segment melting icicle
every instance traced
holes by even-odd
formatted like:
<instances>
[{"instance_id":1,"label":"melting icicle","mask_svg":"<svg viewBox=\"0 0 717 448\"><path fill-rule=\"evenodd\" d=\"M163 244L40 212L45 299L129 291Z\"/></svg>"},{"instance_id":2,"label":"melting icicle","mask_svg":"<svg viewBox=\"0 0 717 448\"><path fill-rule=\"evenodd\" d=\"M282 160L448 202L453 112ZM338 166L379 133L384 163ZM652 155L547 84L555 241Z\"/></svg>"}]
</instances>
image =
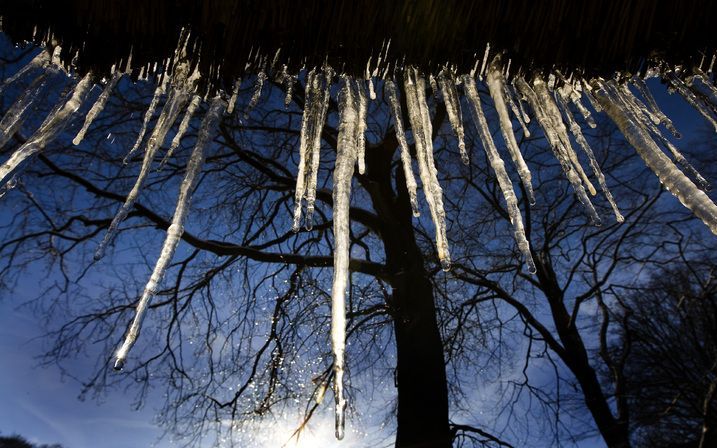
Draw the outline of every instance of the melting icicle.
<instances>
[{"instance_id":1,"label":"melting icicle","mask_svg":"<svg viewBox=\"0 0 717 448\"><path fill-rule=\"evenodd\" d=\"M73 145L79 145L82 141L91 124L104 108L107 103L114 88L122 75L119 73L115 73L110 80L86 116L82 127L73 140Z\"/></svg>"},{"instance_id":2,"label":"melting icicle","mask_svg":"<svg viewBox=\"0 0 717 448\"><path fill-rule=\"evenodd\" d=\"M358 124L356 129L357 135L357 147L358 169L359 174L365 174L365 153L366 145L365 134L367 126L367 107L368 109L365 84L360 80L356 80L357 85L359 110L358 111Z\"/></svg>"},{"instance_id":3,"label":"melting icicle","mask_svg":"<svg viewBox=\"0 0 717 448\"><path fill-rule=\"evenodd\" d=\"M458 140L458 145L462 162L466 165L470 165L470 160L466 148L464 138L464 131L462 119L462 114L459 97L457 92L455 80L448 70L444 68L439 75L439 82L441 91L444 101L450 124Z\"/></svg>"},{"instance_id":4,"label":"melting icicle","mask_svg":"<svg viewBox=\"0 0 717 448\"><path fill-rule=\"evenodd\" d=\"M50 56L49 52L43 49L28 63L12 76L4 81L0 86L0 93L2 93L6 87L13 83L32 70L47 65L50 61ZM60 48L59 46L55 48Z\"/></svg>"},{"instance_id":5,"label":"melting icicle","mask_svg":"<svg viewBox=\"0 0 717 448\"><path fill-rule=\"evenodd\" d=\"M704 95L705 99L709 101L714 109L717 108L717 89L709 79L707 75L698 68L693 68L693 74L691 77L693 85L695 80L700 82L695 87L697 91Z\"/></svg>"},{"instance_id":6,"label":"melting icicle","mask_svg":"<svg viewBox=\"0 0 717 448\"><path fill-rule=\"evenodd\" d=\"M398 98L396 84L392 81L388 79L385 83L385 88L388 95L389 103L394 119L395 124L394 128L399 145L404 175L407 189L413 214L416 217L420 216L417 199L417 184L413 173L411 157L405 134L401 108Z\"/></svg>"},{"instance_id":7,"label":"melting icicle","mask_svg":"<svg viewBox=\"0 0 717 448\"><path fill-rule=\"evenodd\" d=\"M500 55L497 55L490 64L487 70L486 80L499 120L501 132L512 160L516 167L522 183L525 188L530 204L535 204L535 198L533 190L531 173L523 157L514 135L511 121L506 104L504 94L506 84L501 69L501 62Z\"/></svg>"},{"instance_id":8,"label":"melting icicle","mask_svg":"<svg viewBox=\"0 0 717 448\"><path fill-rule=\"evenodd\" d=\"M155 91L153 97L147 110L145 113L140 131L134 145L125 157L123 163L127 164L130 159L139 148L145 135L150 121L153 116L162 95L164 94L168 76L166 73L164 79L158 86Z\"/></svg>"},{"instance_id":9,"label":"melting icicle","mask_svg":"<svg viewBox=\"0 0 717 448\"><path fill-rule=\"evenodd\" d=\"M178 128L177 132L172 141L169 149L160 164L160 169L167 163L180 143L187 130L192 117L199 106L202 98L198 95L193 95L188 107ZM229 114L228 107L227 108L227 114Z\"/></svg>"},{"instance_id":10,"label":"melting icicle","mask_svg":"<svg viewBox=\"0 0 717 448\"><path fill-rule=\"evenodd\" d=\"M425 94L425 80L416 69L409 70L405 73L404 88L410 121L414 137L420 176L435 228L436 234L436 243L439 261L444 270L450 270L450 257L446 234L445 211L443 206L442 189L438 181L433 154L432 127Z\"/></svg>"},{"instance_id":11,"label":"melting icicle","mask_svg":"<svg viewBox=\"0 0 717 448\"><path fill-rule=\"evenodd\" d=\"M161 252L150 278L137 305L134 318L123 343L116 353L115 358L114 368L118 370L122 369L129 351L134 344L139 334L143 318L150 300L156 293L161 281L178 245L184 230L184 222L188 213L192 194L204 161L204 152L211 139L215 127L227 105L221 98L217 97L212 102L201 124L197 140L186 169L186 173L181 185L175 210L171 224L168 228Z\"/></svg>"},{"instance_id":12,"label":"melting icicle","mask_svg":"<svg viewBox=\"0 0 717 448\"><path fill-rule=\"evenodd\" d=\"M243 79L239 78L235 82L232 94L229 100L226 112L229 116L233 113L238 97L242 80Z\"/></svg>"},{"instance_id":13,"label":"melting icicle","mask_svg":"<svg viewBox=\"0 0 717 448\"><path fill-rule=\"evenodd\" d=\"M92 74L89 72L74 88L68 100L63 104L59 105L51 112L38 129L24 144L20 146L0 168L0 183L2 183L23 161L41 151L45 146L56 138L63 131L82 104L92 86Z\"/></svg>"},{"instance_id":14,"label":"melting icicle","mask_svg":"<svg viewBox=\"0 0 717 448\"><path fill-rule=\"evenodd\" d=\"M516 102L513 98L513 95L510 89L506 82L504 89L504 95L507 100L514 115L521 126L523 133L524 137L527 138L531 135L524 120L524 111L518 108Z\"/></svg>"},{"instance_id":15,"label":"melting icicle","mask_svg":"<svg viewBox=\"0 0 717 448\"><path fill-rule=\"evenodd\" d=\"M178 115L185 105L188 99L188 95L184 92L178 92L173 90L170 94L165 104L155 127L148 141L140 171L132 189L128 194L123 204L112 221L103 239L97 249L94 256L96 261L102 258L108 245L112 242L117 231L119 224L124 220L138 198L141 188L149 173L158 148L163 144L166 135L176 120Z\"/></svg>"},{"instance_id":16,"label":"melting icicle","mask_svg":"<svg viewBox=\"0 0 717 448\"><path fill-rule=\"evenodd\" d=\"M247 119L250 113L258 103L262 92L265 81L267 77L266 73L263 70L258 73L253 93L244 115Z\"/></svg>"},{"instance_id":17,"label":"melting icicle","mask_svg":"<svg viewBox=\"0 0 717 448\"><path fill-rule=\"evenodd\" d=\"M8 192L16 187L18 182L17 177L17 175L13 175L1 188L0 186L0 198L4 197L7 192Z\"/></svg>"},{"instance_id":18,"label":"melting icicle","mask_svg":"<svg viewBox=\"0 0 717 448\"><path fill-rule=\"evenodd\" d=\"M690 105L694 108L706 119L710 122L717 133L717 120L713 110L692 92L684 83L684 82L673 73L669 73L667 77L671 84Z\"/></svg>"},{"instance_id":19,"label":"melting icicle","mask_svg":"<svg viewBox=\"0 0 717 448\"><path fill-rule=\"evenodd\" d=\"M337 439L343 439L344 435L346 400L344 396L343 385L346 331L345 296L348 285L350 256L350 219L349 215L350 203L351 183L357 156L357 139L359 123L359 102L350 78L344 77L339 107L339 127L336 159L333 178L333 200L334 206L333 223L335 244L334 253L334 268L332 288L332 315L331 336L334 361L335 433Z\"/></svg>"},{"instance_id":20,"label":"melting icicle","mask_svg":"<svg viewBox=\"0 0 717 448\"><path fill-rule=\"evenodd\" d=\"M596 128L597 125L590 112L581 101L581 96L580 92L575 89L570 83L566 81L563 86L561 94L565 98L570 100L575 106L582 116L583 118L590 128Z\"/></svg>"},{"instance_id":21,"label":"melting icicle","mask_svg":"<svg viewBox=\"0 0 717 448\"><path fill-rule=\"evenodd\" d=\"M50 71L42 71L31 84L8 110L0 123L0 148L2 148L13 135L17 132L24 122L27 117L29 112L43 90L47 82Z\"/></svg>"},{"instance_id":22,"label":"melting icicle","mask_svg":"<svg viewBox=\"0 0 717 448\"><path fill-rule=\"evenodd\" d=\"M514 236L519 249L523 256L530 272L535 274L536 268L531 254L529 242L526 237L522 218L513 186L502 159L494 143L480 102L480 98L474 80L465 75L463 82L466 96L471 107L471 112L475 125L478 129L484 149L488 157L491 166L496 175L497 180L506 202L509 218L514 229ZM489 84L491 76L493 68L490 68L488 74Z\"/></svg>"},{"instance_id":23,"label":"melting icicle","mask_svg":"<svg viewBox=\"0 0 717 448\"><path fill-rule=\"evenodd\" d=\"M594 81L600 88L593 91L603 108L647 165L657 176L666 189L678 198L682 204L704 222L713 233L717 235L717 205L686 176L679 169L660 149L643 126L641 126L626 104L621 101L616 87L613 82Z\"/></svg>"},{"instance_id":24,"label":"melting icicle","mask_svg":"<svg viewBox=\"0 0 717 448\"><path fill-rule=\"evenodd\" d=\"M372 101L376 100L376 94L374 85L373 78L369 78L368 81L369 92L369 96Z\"/></svg>"},{"instance_id":25,"label":"melting icicle","mask_svg":"<svg viewBox=\"0 0 717 448\"><path fill-rule=\"evenodd\" d=\"M543 109L543 105L546 98L544 93L543 95L543 102L523 78L519 78L515 81L517 87L530 104L551 148L573 188L579 200L586 209L591 220L598 226L601 221L585 190L568 154L564 150L562 141L558 136L558 132L552 118ZM547 99L551 99L549 93ZM547 92L547 85L544 90Z\"/></svg>"},{"instance_id":26,"label":"melting icicle","mask_svg":"<svg viewBox=\"0 0 717 448\"><path fill-rule=\"evenodd\" d=\"M288 108L292 101L293 97L293 89L296 82L296 77L292 75L288 75L284 78L284 82L286 93L284 102L284 106Z\"/></svg>"},{"instance_id":27,"label":"melting icicle","mask_svg":"<svg viewBox=\"0 0 717 448\"><path fill-rule=\"evenodd\" d=\"M597 178L600 186L614 213L616 220L620 223L624 222L624 217L621 213L606 183L606 179L596 158L590 146L584 136L581 129L569 108L565 97L570 94L565 92L565 90L558 90L558 100L566 118L571 132L581 148L588 158L593 172Z\"/></svg>"}]
</instances>

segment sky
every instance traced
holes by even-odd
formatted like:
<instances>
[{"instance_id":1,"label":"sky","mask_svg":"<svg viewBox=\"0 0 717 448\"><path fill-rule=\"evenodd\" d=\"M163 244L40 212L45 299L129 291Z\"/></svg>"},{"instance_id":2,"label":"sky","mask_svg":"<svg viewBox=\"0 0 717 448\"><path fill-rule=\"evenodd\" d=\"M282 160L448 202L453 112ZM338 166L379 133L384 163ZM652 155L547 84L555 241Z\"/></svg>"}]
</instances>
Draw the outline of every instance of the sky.
<instances>
[{"instance_id":1,"label":"sky","mask_svg":"<svg viewBox=\"0 0 717 448\"><path fill-rule=\"evenodd\" d=\"M110 390L101 404L91 399L83 401L77 400L81 386L72 378L64 378L56 365L39 366L38 356L43 353L43 328L41 320L30 308L19 305L36 296L39 291L33 289L34 281L43 274L35 269L28 272L24 279L25 284L10 297L3 291L0 296L0 434L7 435L17 433L34 443L60 443L66 448L90 448L97 447L114 448L155 446L161 448L175 446L169 439L159 439L163 431L153 423L154 410L153 405L160 397L150 398L149 403L140 410L133 410L131 395L119 390ZM654 79L649 84L662 108L688 140L697 130L705 127L706 123L694 110L677 95L668 95L665 89ZM298 443L290 446L311 447L315 446L352 448L366 445L365 432L350 430L344 442L337 442L333 435L333 416L328 412L319 416ZM282 445L295 427L295 419L288 419L255 428L258 447L272 447ZM80 357L73 366L75 371L81 371L84 367L91 368L93 359ZM602 447L598 439L584 441L582 447ZM380 440L380 429L372 429L374 440ZM349 426L357 424L349 420Z\"/></svg>"}]
</instances>

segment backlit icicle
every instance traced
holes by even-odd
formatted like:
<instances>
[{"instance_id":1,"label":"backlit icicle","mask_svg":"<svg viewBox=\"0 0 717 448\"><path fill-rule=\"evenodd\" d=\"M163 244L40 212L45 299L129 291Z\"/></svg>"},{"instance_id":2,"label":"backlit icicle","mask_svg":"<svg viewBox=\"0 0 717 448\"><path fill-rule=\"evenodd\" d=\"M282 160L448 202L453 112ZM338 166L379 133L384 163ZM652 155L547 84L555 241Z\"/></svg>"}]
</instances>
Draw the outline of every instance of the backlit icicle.
<instances>
[{"instance_id":1,"label":"backlit icicle","mask_svg":"<svg viewBox=\"0 0 717 448\"><path fill-rule=\"evenodd\" d=\"M359 107L358 112L358 124L356 129L357 135L357 147L358 169L359 174L365 174L365 153L366 145L365 134L367 126L367 115L368 103L366 89L364 82L361 80L356 80L358 88L357 90Z\"/></svg>"},{"instance_id":2,"label":"backlit icicle","mask_svg":"<svg viewBox=\"0 0 717 448\"><path fill-rule=\"evenodd\" d=\"M693 86L697 80L699 83L694 87L698 92L702 93L705 97L711 104L713 108L717 108L717 87L709 80L709 76L703 72L698 68L693 68L693 74L690 78Z\"/></svg>"},{"instance_id":3,"label":"backlit icicle","mask_svg":"<svg viewBox=\"0 0 717 448\"><path fill-rule=\"evenodd\" d=\"M558 137L551 118L548 117L538 96L522 77L516 80L516 86L531 106L551 148L573 188L579 200L586 209L591 220L596 224L600 224L600 219L590 200L584 187L569 157L563 150L562 143Z\"/></svg>"},{"instance_id":4,"label":"backlit icicle","mask_svg":"<svg viewBox=\"0 0 717 448\"><path fill-rule=\"evenodd\" d=\"M27 118L30 111L47 83L49 71L42 71L35 79L8 110L0 122L0 148L2 148L7 142L19 129Z\"/></svg>"},{"instance_id":5,"label":"backlit icicle","mask_svg":"<svg viewBox=\"0 0 717 448\"><path fill-rule=\"evenodd\" d=\"M620 98L614 82L608 82L594 81L602 88L593 90L597 99L603 108L647 165L657 176L666 189L678 198L680 202L704 222L713 233L717 235L717 207L711 199L701 190L667 157L650 136L648 131L643 127L633 115L629 107Z\"/></svg>"},{"instance_id":6,"label":"backlit icicle","mask_svg":"<svg viewBox=\"0 0 717 448\"><path fill-rule=\"evenodd\" d=\"M670 152L676 162L696 180L701 189L708 191L710 188L709 182L691 165L677 148L666 138L662 134L654 121L647 119L651 116L647 112L647 106L632 94L627 85L623 84L618 87L618 92L621 96L622 101L631 109L633 115L643 127L649 130ZM660 122L658 118L657 122Z\"/></svg>"},{"instance_id":7,"label":"backlit icicle","mask_svg":"<svg viewBox=\"0 0 717 448\"><path fill-rule=\"evenodd\" d=\"M456 135L458 142L458 146L462 161L465 165L469 165L470 161L466 148L464 138L464 131L461 108L454 77L446 68L439 75L438 80L451 127Z\"/></svg>"},{"instance_id":8,"label":"backlit icicle","mask_svg":"<svg viewBox=\"0 0 717 448\"><path fill-rule=\"evenodd\" d=\"M157 87L147 110L144 116L141 128L134 145L125 157L123 162L126 164L139 148L145 136L150 121L153 116L161 97L165 91L168 76L166 73L162 82Z\"/></svg>"},{"instance_id":9,"label":"backlit icicle","mask_svg":"<svg viewBox=\"0 0 717 448\"><path fill-rule=\"evenodd\" d=\"M590 146L584 136L580 127L574 117L568 106L567 100L566 96L571 95L563 90L558 90L558 99L568 123L571 132L582 149L587 156L592 169L604 194L610 205L616 218L617 222L624 222L624 217L621 213L606 183L606 179L596 158Z\"/></svg>"},{"instance_id":10,"label":"backlit icicle","mask_svg":"<svg viewBox=\"0 0 717 448\"><path fill-rule=\"evenodd\" d=\"M439 260L444 271L450 269L450 257L446 234L445 211L443 206L442 189L438 181L433 155L432 127L425 94L425 79L419 75L416 69L408 69L405 75L404 88L409 116L415 142L419 172L426 198L435 228L436 234L436 243Z\"/></svg>"},{"instance_id":11,"label":"backlit icicle","mask_svg":"<svg viewBox=\"0 0 717 448\"><path fill-rule=\"evenodd\" d=\"M585 106L582 102L580 92L573 87L570 83L566 82L562 88L563 90L563 95L566 100L568 99L572 102L583 117L583 118L590 128L596 128L597 125L590 112Z\"/></svg>"},{"instance_id":12,"label":"backlit icicle","mask_svg":"<svg viewBox=\"0 0 717 448\"><path fill-rule=\"evenodd\" d=\"M686 86L682 80L673 73L669 73L667 78L684 99L706 119L710 122L717 133L717 119L712 109L699 98Z\"/></svg>"},{"instance_id":13,"label":"backlit icicle","mask_svg":"<svg viewBox=\"0 0 717 448\"><path fill-rule=\"evenodd\" d=\"M642 79L636 76L632 80L633 83L645 100L652 114L658 118L659 122L673 134L677 138L681 138L681 135L674 126L672 122L662 111L657 104L648 87Z\"/></svg>"},{"instance_id":14,"label":"backlit icicle","mask_svg":"<svg viewBox=\"0 0 717 448\"><path fill-rule=\"evenodd\" d=\"M246 110L245 109L244 117L247 118L252 110L255 108L259 101L261 96L264 84L267 78L266 74L262 69L257 75L256 81L253 93L249 103Z\"/></svg>"},{"instance_id":15,"label":"backlit icicle","mask_svg":"<svg viewBox=\"0 0 717 448\"><path fill-rule=\"evenodd\" d=\"M139 334L144 316L150 300L155 295L168 266L172 259L184 230L184 222L188 213L192 194L197 182L200 171L204 162L205 150L212 138L215 127L225 109L226 103L218 97L212 101L208 111L201 124L197 140L186 169L186 174L181 184L178 198L172 221L168 228L161 252L150 278L136 307L135 315L124 341L116 353L115 358L114 368L119 370L123 367L129 351L134 344Z\"/></svg>"},{"instance_id":16,"label":"backlit icicle","mask_svg":"<svg viewBox=\"0 0 717 448\"><path fill-rule=\"evenodd\" d=\"M242 80L243 79L239 78L235 82L233 89L232 94L230 98L226 109L226 113L230 115L233 113L238 97Z\"/></svg>"},{"instance_id":17,"label":"backlit icicle","mask_svg":"<svg viewBox=\"0 0 717 448\"><path fill-rule=\"evenodd\" d=\"M167 163L180 143L189 126L189 124L196 110L200 105L202 98L198 95L193 95L188 107L185 112L182 120L168 150L163 159L160 165L160 169ZM228 105L226 114L229 114L228 109Z\"/></svg>"},{"instance_id":18,"label":"backlit icicle","mask_svg":"<svg viewBox=\"0 0 717 448\"><path fill-rule=\"evenodd\" d=\"M503 76L500 56L496 56L488 67L486 77L486 82L498 116L501 132L511 157L527 193L530 204L535 204L535 199L532 184L532 179L530 171L521 153L513 132L512 123L509 115L504 96L505 86L505 79Z\"/></svg>"},{"instance_id":19,"label":"backlit icicle","mask_svg":"<svg viewBox=\"0 0 717 448\"><path fill-rule=\"evenodd\" d=\"M11 77L3 81L0 85L0 93L2 93L6 87L13 83L20 78L30 71L43 66L47 65L50 61L51 57L48 51L42 49L35 57Z\"/></svg>"},{"instance_id":20,"label":"backlit icicle","mask_svg":"<svg viewBox=\"0 0 717 448\"><path fill-rule=\"evenodd\" d=\"M482 143L490 164L495 174L507 206L508 215L514 230L514 236L518 247L526 262L529 272L536 273L536 268L530 250L530 246L526 236L522 218L513 186L502 159L494 143L480 102L480 98L474 80L468 76L464 76L463 81L465 92L471 108L472 117L480 135ZM488 80L491 76L492 67L488 69Z\"/></svg>"},{"instance_id":21,"label":"backlit icicle","mask_svg":"<svg viewBox=\"0 0 717 448\"><path fill-rule=\"evenodd\" d=\"M506 83L504 87L504 95L507 100L510 107L515 117L521 126L523 133L524 137L527 138L531 135L523 116L524 112L521 105L520 109L513 98L513 95L507 83Z\"/></svg>"},{"instance_id":22,"label":"backlit icicle","mask_svg":"<svg viewBox=\"0 0 717 448\"><path fill-rule=\"evenodd\" d=\"M351 186L352 178L357 157L357 129L359 121L359 109L358 100L351 78L344 76L339 107L339 127L336 159L333 178L333 201L334 205L333 224L335 245L334 252L334 267L332 289L332 314L331 337L334 360L335 434L337 439L343 439L344 435L346 400L344 396L343 383L345 356L346 322L345 309L345 297L349 279L350 247L350 219L349 215Z\"/></svg>"},{"instance_id":23,"label":"backlit icicle","mask_svg":"<svg viewBox=\"0 0 717 448\"><path fill-rule=\"evenodd\" d=\"M90 126L96 117L101 113L108 101L114 88L121 77L121 73L115 73L112 77L86 116L82 127L73 140L73 145L79 145L84 138Z\"/></svg>"},{"instance_id":24,"label":"backlit icicle","mask_svg":"<svg viewBox=\"0 0 717 448\"><path fill-rule=\"evenodd\" d=\"M89 72L83 79L79 81L72 91L67 101L53 110L44 121L39 128L24 144L20 146L0 168L0 184L2 184L11 173L23 162L28 158L40 152L46 145L54 140L66 127L82 104L92 86L92 76Z\"/></svg>"},{"instance_id":25,"label":"backlit icicle","mask_svg":"<svg viewBox=\"0 0 717 448\"><path fill-rule=\"evenodd\" d=\"M140 171L131 191L128 194L123 204L112 221L103 239L97 249L94 256L95 260L101 259L104 255L106 248L113 240L119 225L124 220L136 201L143 185L150 172L157 150L163 143L167 133L174 123L178 115L185 106L189 96L183 92L178 92L173 90L170 94L165 104L155 127L148 141Z\"/></svg>"},{"instance_id":26,"label":"backlit icicle","mask_svg":"<svg viewBox=\"0 0 717 448\"><path fill-rule=\"evenodd\" d=\"M395 132L400 148L400 153L406 185L410 201L413 214L416 217L420 216L417 199L417 184L413 172L411 156L405 134L401 108L398 98L396 84L392 81L387 79L385 86L394 120L394 126Z\"/></svg>"},{"instance_id":27,"label":"backlit icicle","mask_svg":"<svg viewBox=\"0 0 717 448\"><path fill-rule=\"evenodd\" d=\"M285 107L288 107L291 103L293 99L293 92L294 86L296 82L296 76L287 74L287 75L284 79L285 90L286 92L284 103Z\"/></svg>"}]
</instances>

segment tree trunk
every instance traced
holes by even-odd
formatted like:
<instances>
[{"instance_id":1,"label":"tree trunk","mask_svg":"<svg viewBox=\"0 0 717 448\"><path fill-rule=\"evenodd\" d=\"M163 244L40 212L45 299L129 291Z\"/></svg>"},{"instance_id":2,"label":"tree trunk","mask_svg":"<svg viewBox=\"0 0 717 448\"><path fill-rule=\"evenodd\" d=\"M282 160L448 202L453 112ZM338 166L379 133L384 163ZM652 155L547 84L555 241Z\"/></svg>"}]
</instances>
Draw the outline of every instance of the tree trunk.
<instances>
[{"instance_id":1,"label":"tree trunk","mask_svg":"<svg viewBox=\"0 0 717 448\"><path fill-rule=\"evenodd\" d=\"M384 147L367 150L367 173L359 179L371 196L373 205L380 219L380 233L385 246L387 268L392 275L392 294L390 306L392 312L396 337L398 405L396 447L451 447L451 440L448 415L448 393L442 340L437 324L433 290L422 253L417 243L412 222L412 213L401 169L397 170L397 195L391 187L391 157L396 146L394 141L384 141Z\"/></svg>"}]
</instances>

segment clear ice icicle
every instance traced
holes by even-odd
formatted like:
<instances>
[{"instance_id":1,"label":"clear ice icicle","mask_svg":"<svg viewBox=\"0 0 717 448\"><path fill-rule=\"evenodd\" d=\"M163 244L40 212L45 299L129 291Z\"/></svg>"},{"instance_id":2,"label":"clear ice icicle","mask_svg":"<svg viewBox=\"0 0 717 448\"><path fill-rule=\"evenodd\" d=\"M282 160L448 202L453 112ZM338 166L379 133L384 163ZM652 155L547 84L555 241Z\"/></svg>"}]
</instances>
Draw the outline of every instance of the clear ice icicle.
<instances>
[{"instance_id":1,"label":"clear ice icicle","mask_svg":"<svg viewBox=\"0 0 717 448\"><path fill-rule=\"evenodd\" d=\"M11 77L3 81L0 85L0 93L2 93L6 87L13 83L20 78L30 71L36 68L41 67L47 65L50 61L51 56L50 56L49 52L44 49L42 49L35 57Z\"/></svg>"},{"instance_id":2,"label":"clear ice icicle","mask_svg":"<svg viewBox=\"0 0 717 448\"><path fill-rule=\"evenodd\" d=\"M167 133L174 123L178 115L186 104L188 97L187 93L173 90L170 94L165 104L155 127L148 141L140 171L131 191L128 194L124 202L113 219L103 239L100 243L94 255L95 261L102 258L108 245L112 242L117 231L119 224L124 220L136 201L143 185L150 172L151 167L158 149L163 143Z\"/></svg>"},{"instance_id":3,"label":"clear ice icicle","mask_svg":"<svg viewBox=\"0 0 717 448\"><path fill-rule=\"evenodd\" d=\"M122 75L119 73L115 73L110 80L86 116L82 127L73 140L73 145L79 145L82 141L94 119L101 113L108 101L114 88Z\"/></svg>"},{"instance_id":4,"label":"clear ice icicle","mask_svg":"<svg viewBox=\"0 0 717 448\"><path fill-rule=\"evenodd\" d=\"M339 127L336 159L333 177L333 201L334 205L333 224L335 245L334 252L334 265L332 289L332 312L331 335L333 357L335 412L335 434L337 439L343 439L344 435L346 400L344 396L343 383L345 356L346 323L345 308L345 295L349 284L350 244L350 198L352 177L357 157L357 130L359 119L359 109L357 96L351 78L344 76L339 106Z\"/></svg>"},{"instance_id":5,"label":"clear ice icicle","mask_svg":"<svg viewBox=\"0 0 717 448\"><path fill-rule=\"evenodd\" d=\"M502 159L494 143L480 102L480 98L474 80L468 76L464 76L463 84L466 96L471 107L471 114L480 135L482 143L490 164L496 175L497 180L507 206L508 215L514 230L514 236L518 247L526 262L529 272L536 273L536 268L531 253L529 243L526 236L522 218L513 186ZM488 71L488 80L491 76L492 66Z\"/></svg>"},{"instance_id":6,"label":"clear ice icicle","mask_svg":"<svg viewBox=\"0 0 717 448\"><path fill-rule=\"evenodd\" d=\"M412 162L409 148L405 134L401 108L395 83L391 80L386 80L385 86L394 120L394 129L399 145L402 164L407 189L413 214L416 217L420 216L417 199L417 186L412 167Z\"/></svg>"},{"instance_id":7,"label":"clear ice icicle","mask_svg":"<svg viewBox=\"0 0 717 448\"><path fill-rule=\"evenodd\" d=\"M152 99L146 112L143 118L143 122L139 133L134 145L125 157L123 161L125 165L139 148L147 131L149 123L158 105L160 98L164 93L168 77L165 73L164 79L161 84L157 86Z\"/></svg>"},{"instance_id":8,"label":"clear ice icicle","mask_svg":"<svg viewBox=\"0 0 717 448\"><path fill-rule=\"evenodd\" d=\"M462 162L466 165L469 165L470 161L466 148L464 131L461 108L454 77L447 69L443 69L439 75L438 80L451 127L456 135L458 142L458 146Z\"/></svg>"},{"instance_id":9,"label":"clear ice icicle","mask_svg":"<svg viewBox=\"0 0 717 448\"><path fill-rule=\"evenodd\" d=\"M506 82L503 76L500 55L497 55L490 64L487 70L486 81L491 96L498 116L502 136L505 142L512 160L516 167L522 183L525 188L530 204L535 204L535 200L532 183L532 177L529 169L523 157L514 135L511 121L506 104L504 95Z\"/></svg>"},{"instance_id":10,"label":"clear ice icicle","mask_svg":"<svg viewBox=\"0 0 717 448\"><path fill-rule=\"evenodd\" d=\"M568 180L572 186L576 194L578 199L586 209L590 218L596 225L600 225L600 219L574 167L570 158L564 150L562 142L559 137L552 119L543 109L543 103L538 97L536 93L523 78L516 79L516 86L527 100L532 108L539 123L542 128L552 150L559 162Z\"/></svg>"},{"instance_id":11,"label":"clear ice icicle","mask_svg":"<svg viewBox=\"0 0 717 448\"><path fill-rule=\"evenodd\" d=\"M357 135L357 148L358 170L359 174L365 174L365 155L366 143L365 134L367 126L367 113L368 103L366 89L364 82L360 80L356 80L358 96L358 103L359 107L358 112L358 124L356 129Z\"/></svg>"},{"instance_id":12,"label":"clear ice icicle","mask_svg":"<svg viewBox=\"0 0 717 448\"><path fill-rule=\"evenodd\" d=\"M198 95L193 95L188 107L185 112L182 120L168 150L160 164L160 169L167 163L180 143L189 126L189 124L195 112L199 106L202 98ZM229 114L227 106L227 114Z\"/></svg>"},{"instance_id":13,"label":"clear ice icicle","mask_svg":"<svg viewBox=\"0 0 717 448\"><path fill-rule=\"evenodd\" d=\"M651 170L655 173L665 188L678 198L682 204L702 220L713 233L717 235L717 207L704 191L700 190L667 156L658 146L650 136L648 131L637 121L630 109L621 99L614 82L593 81L602 88L593 90L602 107L619 128L622 133Z\"/></svg>"},{"instance_id":14,"label":"clear ice icicle","mask_svg":"<svg viewBox=\"0 0 717 448\"><path fill-rule=\"evenodd\" d=\"M710 122L717 133L717 119L712 109L699 98L686 86L682 80L673 73L668 73L667 78L671 84L689 104L699 112L704 118Z\"/></svg>"},{"instance_id":15,"label":"clear ice icicle","mask_svg":"<svg viewBox=\"0 0 717 448\"><path fill-rule=\"evenodd\" d=\"M414 137L420 178L435 228L438 257L443 270L450 270L450 257L446 233L445 211L443 205L442 190L437 177L437 172L433 156L432 126L425 95L426 89L425 80L416 69L407 69L404 78L404 89L409 117Z\"/></svg>"},{"instance_id":16,"label":"clear ice icicle","mask_svg":"<svg viewBox=\"0 0 717 448\"><path fill-rule=\"evenodd\" d=\"M233 89L232 94L230 98L226 109L226 113L230 115L233 113L238 98L240 87L242 80L240 77L235 82Z\"/></svg>"},{"instance_id":17,"label":"clear ice icicle","mask_svg":"<svg viewBox=\"0 0 717 448\"><path fill-rule=\"evenodd\" d=\"M43 71L35 78L31 84L20 96L8 110L0 122L0 148L2 148L13 135L17 132L24 122L33 106L46 84L50 71Z\"/></svg>"},{"instance_id":18,"label":"clear ice icicle","mask_svg":"<svg viewBox=\"0 0 717 448\"><path fill-rule=\"evenodd\" d=\"M506 83L504 87L504 95L507 100L510 107L515 117L519 123L522 129L524 137L527 138L531 135L523 116L522 105L520 109L513 98L513 95L507 83Z\"/></svg>"},{"instance_id":19,"label":"clear ice icicle","mask_svg":"<svg viewBox=\"0 0 717 448\"><path fill-rule=\"evenodd\" d=\"M262 69L257 75L256 81L253 93L244 115L247 119L251 111L255 108L258 103L261 96L264 84L267 77L266 73Z\"/></svg>"},{"instance_id":20,"label":"clear ice icicle","mask_svg":"<svg viewBox=\"0 0 717 448\"><path fill-rule=\"evenodd\" d=\"M584 136L580 127L574 117L568 106L567 100L565 96L570 94L562 90L558 90L558 100L566 118L571 132L579 145L588 158L593 172L597 178L600 186L613 211L617 222L624 222L624 217L621 213L614 198L607 185L605 177L592 149Z\"/></svg>"},{"instance_id":21,"label":"clear ice icicle","mask_svg":"<svg viewBox=\"0 0 717 448\"><path fill-rule=\"evenodd\" d=\"M148 282L136 307L134 318L122 344L116 353L114 366L117 370L122 369L129 351L134 344L139 334L144 316L150 300L155 295L168 266L172 259L184 230L184 222L188 213L192 194L197 182L204 160L206 148L213 136L214 129L222 114L227 104L217 96L212 102L200 126L198 138L187 166L184 178L180 186L180 190L171 224L168 228L161 252Z\"/></svg>"},{"instance_id":22,"label":"clear ice icicle","mask_svg":"<svg viewBox=\"0 0 717 448\"><path fill-rule=\"evenodd\" d=\"M45 146L56 138L66 127L73 117L75 112L80 108L92 86L92 74L89 72L83 79L79 81L70 94L68 100L57 107L51 112L38 129L25 143L20 146L0 168L0 185L23 161L41 151Z\"/></svg>"}]
</instances>

